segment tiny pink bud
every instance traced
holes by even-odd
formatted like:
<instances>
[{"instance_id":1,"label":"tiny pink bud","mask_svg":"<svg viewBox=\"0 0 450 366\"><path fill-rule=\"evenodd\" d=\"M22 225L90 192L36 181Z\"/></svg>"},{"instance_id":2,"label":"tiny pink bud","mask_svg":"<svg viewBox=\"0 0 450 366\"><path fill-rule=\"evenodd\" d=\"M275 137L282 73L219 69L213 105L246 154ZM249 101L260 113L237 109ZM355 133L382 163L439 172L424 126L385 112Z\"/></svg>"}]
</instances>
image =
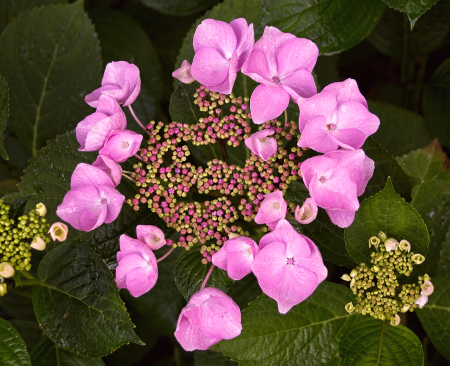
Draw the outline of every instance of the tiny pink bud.
<instances>
[{"instance_id":1,"label":"tiny pink bud","mask_svg":"<svg viewBox=\"0 0 450 366\"><path fill-rule=\"evenodd\" d=\"M416 300L414 304L418 305L418 306L420 309L424 307L422 306L425 306L428 301L428 296L424 295L422 295L419 297L420 298Z\"/></svg>"},{"instance_id":2,"label":"tiny pink bud","mask_svg":"<svg viewBox=\"0 0 450 366\"><path fill-rule=\"evenodd\" d=\"M55 222L57 223L52 224L48 232L50 235L53 241L57 240L61 242L65 241L67 237L68 231L68 226L60 222Z\"/></svg>"},{"instance_id":3,"label":"tiny pink bud","mask_svg":"<svg viewBox=\"0 0 450 366\"><path fill-rule=\"evenodd\" d=\"M190 84L195 81L195 80L192 75L191 70L191 64L186 60L185 59L182 63L181 67L173 72L172 75L175 78L186 84Z\"/></svg>"},{"instance_id":4,"label":"tiny pink bud","mask_svg":"<svg viewBox=\"0 0 450 366\"><path fill-rule=\"evenodd\" d=\"M287 204L285 200L283 199L283 195L281 191L277 191L265 195L264 201L262 202L258 212L254 219L257 224L266 224L273 230L281 219L284 219L286 215Z\"/></svg>"},{"instance_id":5,"label":"tiny pink bud","mask_svg":"<svg viewBox=\"0 0 450 366\"><path fill-rule=\"evenodd\" d=\"M295 211L295 218L299 223L304 224L308 224L312 222L317 216L318 211L318 207L317 206L312 198L307 198L302 206L297 206L296 210Z\"/></svg>"},{"instance_id":6,"label":"tiny pink bud","mask_svg":"<svg viewBox=\"0 0 450 366\"><path fill-rule=\"evenodd\" d=\"M430 280L426 280L421 286L422 292L421 290L421 295L430 296L433 292L434 291L434 287Z\"/></svg>"},{"instance_id":7,"label":"tiny pink bud","mask_svg":"<svg viewBox=\"0 0 450 366\"><path fill-rule=\"evenodd\" d=\"M264 129L253 134L245 140L245 144L252 152L266 161L275 155L278 147L277 141L275 138L269 137L275 133L275 131L270 129Z\"/></svg>"},{"instance_id":8,"label":"tiny pink bud","mask_svg":"<svg viewBox=\"0 0 450 366\"><path fill-rule=\"evenodd\" d=\"M152 225L138 225L136 228L137 235L137 239L146 244L153 250L156 250L164 246L166 243L165 237L163 231L157 227Z\"/></svg>"}]
</instances>

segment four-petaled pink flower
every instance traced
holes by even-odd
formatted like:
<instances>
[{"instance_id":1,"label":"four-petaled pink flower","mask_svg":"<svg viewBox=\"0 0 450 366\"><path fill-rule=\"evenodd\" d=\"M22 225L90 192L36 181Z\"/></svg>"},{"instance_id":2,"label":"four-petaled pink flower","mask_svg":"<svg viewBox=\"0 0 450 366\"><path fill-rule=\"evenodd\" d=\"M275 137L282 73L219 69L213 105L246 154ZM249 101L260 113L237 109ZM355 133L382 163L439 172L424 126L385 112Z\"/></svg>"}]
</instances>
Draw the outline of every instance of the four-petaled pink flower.
<instances>
[{"instance_id":1,"label":"four-petaled pink flower","mask_svg":"<svg viewBox=\"0 0 450 366\"><path fill-rule=\"evenodd\" d=\"M249 54L254 43L254 35L253 24L248 25L244 18L234 19L230 24L224 22L211 19L204 20L197 28L193 39L193 43L195 54L191 69L192 76L198 81L203 84L212 91L228 94L231 93L238 72L242 67Z\"/></svg>"},{"instance_id":2,"label":"four-petaled pink flower","mask_svg":"<svg viewBox=\"0 0 450 366\"><path fill-rule=\"evenodd\" d=\"M133 156L139 150L143 137L143 136L132 131L126 130L122 131L112 131L110 135L103 148L99 152L100 154L108 157L117 162L122 162L126 161L129 157Z\"/></svg>"},{"instance_id":3,"label":"four-petaled pink flower","mask_svg":"<svg viewBox=\"0 0 450 366\"><path fill-rule=\"evenodd\" d=\"M306 99L300 98L298 100L300 111L299 128L302 133L298 145L300 147L308 147L319 152L326 153L336 150L340 147L351 149L357 149L361 148L368 136L376 132L379 126L380 122L377 116L369 112L366 101L359 91L357 84L354 79L347 79L346 81L333 83L326 87L318 94Z\"/></svg>"},{"instance_id":4,"label":"four-petaled pink flower","mask_svg":"<svg viewBox=\"0 0 450 366\"><path fill-rule=\"evenodd\" d=\"M110 134L114 130L122 130L126 128L127 124L125 115L121 108L116 101L108 96L100 96L96 112L86 117L83 121L79 122L75 130L76 132L76 137L81 146L78 150L83 151L97 151L103 147Z\"/></svg>"},{"instance_id":5,"label":"four-petaled pink flower","mask_svg":"<svg viewBox=\"0 0 450 366\"><path fill-rule=\"evenodd\" d=\"M237 304L227 295L218 289L209 287L202 289L191 297L187 305L182 310L179 317L174 335L183 348L187 351L204 350L223 339L231 339L239 335L242 329L241 320L241 313Z\"/></svg>"},{"instance_id":6,"label":"four-petaled pink flower","mask_svg":"<svg viewBox=\"0 0 450 366\"><path fill-rule=\"evenodd\" d=\"M186 60L185 59L182 63L181 67L173 72L172 75L175 79L176 78L185 84L190 84L195 81L194 77L192 76L191 69L191 64Z\"/></svg>"},{"instance_id":7,"label":"four-petaled pink flower","mask_svg":"<svg viewBox=\"0 0 450 366\"><path fill-rule=\"evenodd\" d=\"M278 117L288 106L290 97L296 103L299 97L312 97L317 91L311 72L316 62L318 55L318 48L312 41L302 38L298 38L290 33L284 33L273 27L266 27L262 38L256 42L249 57L242 68L242 72L261 84L253 91L250 102L251 112L254 123L260 124Z\"/></svg>"},{"instance_id":8,"label":"four-petaled pink flower","mask_svg":"<svg viewBox=\"0 0 450 366\"><path fill-rule=\"evenodd\" d=\"M355 213L359 207L358 197L364 192L367 183L372 176L374 169L374 162L366 156L363 150L349 150L342 149L308 159L301 164L301 173L305 184L312 198L318 206L324 208L334 224L342 228L350 226L354 219Z\"/></svg>"},{"instance_id":9,"label":"four-petaled pink flower","mask_svg":"<svg viewBox=\"0 0 450 366\"><path fill-rule=\"evenodd\" d=\"M225 242L225 244L221 247L219 251L212 256L212 263L221 269L226 270L230 278L234 280L239 280L251 272L251 265L259 250L257 243L251 238L243 236L237 236Z\"/></svg>"},{"instance_id":10,"label":"four-petaled pink flower","mask_svg":"<svg viewBox=\"0 0 450 366\"><path fill-rule=\"evenodd\" d=\"M265 161L269 159L274 156L277 151L278 146L276 138L269 137L276 132L272 129L264 129L253 134L245 139L245 145L255 154L260 157Z\"/></svg>"},{"instance_id":11,"label":"four-petaled pink flower","mask_svg":"<svg viewBox=\"0 0 450 366\"><path fill-rule=\"evenodd\" d=\"M120 236L120 250L117 254L118 265L116 268L116 282L119 288L127 288L132 296L137 297L142 295L152 289L156 283L158 276L157 260L152 250L145 244L124 234Z\"/></svg>"},{"instance_id":12,"label":"four-petaled pink flower","mask_svg":"<svg viewBox=\"0 0 450 366\"><path fill-rule=\"evenodd\" d=\"M299 233L290 225L288 221L283 219L279 222L274 231L263 236L259 243L260 251L252 263L252 270L256 277L261 288L265 294L277 301L279 313L285 314L294 306L306 299L327 276L327 269L324 264L320 253L316 245L307 237Z\"/></svg>"},{"instance_id":13,"label":"four-petaled pink flower","mask_svg":"<svg viewBox=\"0 0 450 366\"><path fill-rule=\"evenodd\" d=\"M308 224L312 222L317 216L318 212L318 208L316 204L312 198L307 198L301 207L297 205L295 212L295 217L296 221L302 224Z\"/></svg>"},{"instance_id":14,"label":"four-petaled pink flower","mask_svg":"<svg viewBox=\"0 0 450 366\"><path fill-rule=\"evenodd\" d=\"M253 220L258 224L267 224L272 230L276 227L278 222L286 217L287 204L283 197L283 193L281 191L277 191L265 195L258 212Z\"/></svg>"},{"instance_id":15,"label":"four-petaled pink flower","mask_svg":"<svg viewBox=\"0 0 450 366\"><path fill-rule=\"evenodd\" d=\"M137 239L146 244L153 250L161 249L166 243L165 236L163 231L157 227L152 225L139 225L136 227Z\"/></svg>"},{"instance_id":16,"label":"four-petaled pink flower","mask_svg":"<svg viewBox=\"0 0 450 366\"><path fill-rule=\"evenodd\" d=\"M109 96L120 104L123 104L124 107L131 105L135 100L140 92L141 84L139 69L136 65L123 61L116 62L107 63L102 81L102 86L86 96L85 99L86 103L95 108L101 95L105 95Z\"/></svg>"}]
</instances>

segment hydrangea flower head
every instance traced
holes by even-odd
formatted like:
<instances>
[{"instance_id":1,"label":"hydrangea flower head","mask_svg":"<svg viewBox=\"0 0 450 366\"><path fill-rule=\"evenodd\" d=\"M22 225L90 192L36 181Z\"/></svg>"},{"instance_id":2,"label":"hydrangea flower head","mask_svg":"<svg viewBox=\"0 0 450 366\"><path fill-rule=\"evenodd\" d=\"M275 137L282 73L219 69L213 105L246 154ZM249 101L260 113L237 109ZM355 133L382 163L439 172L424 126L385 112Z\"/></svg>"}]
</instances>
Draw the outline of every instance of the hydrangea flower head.
<instances>
[{"instance_id":1,"label":"hydrangea flower head","mask_svg":"<svg viewBox=\"0 0 450 366\"><path fill-rule=\"evenodd\" d=\"M283 197L282 191L277 191L265 195L258 212L254 219L257 224L267 224L271 229L275 229L278 222L286 217L287 204Z\"/></svg>"},{"instance_id":2,"label":"hydrangea flower head","mask_svg":"<svg viewBox=\"0 0 450 366\"><path fill-rule=\"evenodd\" d=\"M172 75L175 78L179 80L183 83L186 84L190 84L195 81L194 77L192 76L191 69L191 64L186 60L185 59L182 63L181 67L173 72Z\"/></svg>"},{"instance_id":3,"label":"hydrangea flower head","mask_svg":"<svg viewBox=\"0 0 450 366\"><path fill-rule=\"evenodd\" d=\"M197 28L193 39L193 43L195 54L191 69L192 76L198 81L206 86L210 90L230 95L238 72L242 67L249 54L254 43L254 35L253 24L248 25L244 18L234 19L230 24L224 22L211 19L205 19Z\"/></svg>"},{"instance_id":4,"label":"hydrangea flower head","mask_svg":"<svg viewBox=\"0 0 450 366\"><path fill-rule=\"evenodd\" d=\"M295 103L299 97L312 97L317 91L311 72L316 62L318 55L318 48L312 41L302 38L298 38L291 34L282 32L274 27L266 27L262 38L256 42L249 57L242 68L243 73L261 84L253 92L250 102L253 120L257 125L278 117L288 107L290 97Z\"/></svg>"},{"instance_id":5,"label":"hydrangea flower head","mask_svg":"<svg viewBox=\"0 0 450 366\"><path fill-rule=\"evenodd\" d=\"M264 129L253 134L246 139L245 140L245 145L255 154L260 157L265 161L269 159L274 156L277 151L278 146L276 138L269 137L276 132L272 129Z\"/></svg>"},{"instance_id":6,"label":"hydrangea flower head","mask_svg":"<svg viewBox=\"0 0 450 366\"><path fill-rule=\"evenodd\" d=\"M166 243L165 236L163 231L157 227L152 225L138 225L136 228L137 238L142 242L148 245L152 250L156 250L162 248Z\"/></svg>"}]
</instances>

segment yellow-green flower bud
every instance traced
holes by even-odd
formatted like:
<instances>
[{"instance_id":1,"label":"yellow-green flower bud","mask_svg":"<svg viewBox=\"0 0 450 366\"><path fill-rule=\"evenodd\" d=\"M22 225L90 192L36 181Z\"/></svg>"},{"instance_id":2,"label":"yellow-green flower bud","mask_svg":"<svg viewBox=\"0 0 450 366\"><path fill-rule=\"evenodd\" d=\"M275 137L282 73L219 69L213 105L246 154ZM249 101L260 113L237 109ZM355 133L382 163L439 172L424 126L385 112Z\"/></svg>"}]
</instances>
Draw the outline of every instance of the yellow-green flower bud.
<instances>
[{"instance_id":1,"label":"yellow-green flower bud","mask_svg":"<svg viewBox=\"0 0 450 366\"><path fill-rule=\"evenodd\" d=\"M410 305L404 305L400 311L403 313L405 313L410 309Z\"/></svg>"},{"instance_id":2,"label":"yellow-green flower bud","mask_svg":"<svg viewBox=\"0 0 450 366\"><path fill-rule=\"evenodd\" d=\"M68 226L60 222L55 222L57 223L52 224L48 232L53 240L55 241L57 240L61 242L65 241L67 237L68 231Z\"/></svg>"},{"instance_id":3,"label":"yellow-green flower bud","mask_svg":"<svg viewBox=\"0 0 450 366\"><path fill-rule=\"evenodd\" d=\"M7 288L6 284L0 284L0 296L4 296L7 292Z\"/></svg>"},{"instance_id":4,"label":"yellow-green flower bud","mask_svg":"<svg viewBox=\"0 0 450 366\"><path fill-rule=\"evenodd\" d=\"M390 323L392 326L396 326L400 324L400 320L401 320L399 315L398 314L394 314L396 315L394 316L390 319Z\"/></svg>"},{"instance_id":5,"label":"yellow-green flower bud","mask_svg":"<svg viewBox=\"0 0 450 366\"><path fill-rule=\"evenodd\" d=\"M356 280L355 282L355 278L352 278L351 282L350 283L350 288L352 288L355 284Z\"/></svg>"},{"instance_id":6,"label":"yellow-green flower bud","mask_svg":"<svg viewBox=\"0 0 450 366\"><path fill-rule=\"evenodd\" d=\"M345 275L341 276L341 279L345 281L351 281L351 277L347 274L343 274Z\"/></svg>"},{"instance_id":7,"label":"yellow-green flower bud","mask_svg":"<svg viewBox=\"0 0 450 366\"><path fill-rule=\"evenodd\" d=\"M399 242L396 240L392 238L390 238L386 240L385 241L384 245L385 243L386 252L388 252L392 250L396 250L398 248Z\"/></svg>"},{"instance_id":8,"label":"yellow-green flower bud","mask_svg":"<svg viewBox=\"0 0 450 366\"><path fill-rule=\"evenodd\" d=\"M36 210L39 215L43 217L46 215L47 211L46 206L42 203L38 203L36 206Z\"/></svg>"},{"instance_id":9,"label":"yellow-green flower bud","mask_svg":"<svg viewBox=\"0 0 450 366\"><path fill-rule=\"evenodd\" d=\"M230 232L228 235L230 240L231 239L232 239L239 236L242 236L236 233Z\"/></svg>"},{"instance_id":10,"label":"yellow-green flower bud","mask_svg":"<svg viewBox=\"0 0 450 366\"><path fill-rule=\"evenodd\" d=\"M381 269L377 266L374 266L370 269L374 272L379 272L380 270Z\"/></svg>"},{"instance_id":11,"label":"yellow-green flower bud","mask_svg":"<svg viewBox=\"0 0 450 366\"><path fill-rule=\"evenodd\" d=\"M425 258L424 256L418 253L415 254L411 257L412 261L416 264L420 264L424 262Z\"/></svg>"},{"instance_id":12,"label":"yellow-green flower bud","mask_svg":"<svg viewBox=\"0 0 450 366\"><path fill-rule=\"evenodd\" d=\"M351 278L355 277L358 273L358 271L354 269L353 269L350 274L350 277L353 277Z\"/></svg>"},{"instance_id":13,"label":"yellow-green flower bud","mask_svg":"<svg viewBox=\"0 0 450 366\"><path fill-rule=\"evenodd\" d=\"M385 242L387 239L387 235L382 231L381 230L378 234L378 236L381 241L381 242Z\"/></svg>"},{"instance_id":14,"label":"yellow-green flower bud","mask_svg":"<svg viewBox=\"0 0 450 366\"><path fill-rule=\"evenodd\" d=\"M411 246L409 241L402 239L404 240L401 240L399 244L399 248L404 251L410 252Z\"/></svg>"},{"instance_id":15,"label":"yellow-green flower bud","mask_svg":"<svg viewBox=\"0 0 450 366\"><path fill-rule=\"evenodd\" d=\"M6 262L2 262L1 264L0 262L0 277L7 278L14 276L15 272L14 268L13 267L10 263Z\"/></svg>"},{"instance_id":16,"label":"yellow-green flower bud","mask_svg":"<svg viewBox=\"0 0 450 366\"><path fill-rule=\"evenodd\" d=\"M354 310L354 306L353 306L352 302L349 302L349 303L345 305L345 310L349 313L351 314Z\"/></svg>"},{"instance_id":17,"label":"yellow-green flower bud","mask_svg":"<svg viewBox=\"0 0 450 366\"><path fill-rule=\"evenodd\" d=\"M378 248L379 242L380 244L380 239L378 237L374 236L369 239L369 249L372 245L377 248Z\"/></svg>"},{"instance_id":18,"label":"yellow-green flower bud","mask_svg":"<svg viewBox=\"0 0 450 366\"><path fill-rule=\"evenodd\" d=\"M45 241L41 238L37 236L34 239L30 245L30 247L36 250L40 250L39 251L45 250L46 246L46 245Z\"/></svg>"}]
</instances>

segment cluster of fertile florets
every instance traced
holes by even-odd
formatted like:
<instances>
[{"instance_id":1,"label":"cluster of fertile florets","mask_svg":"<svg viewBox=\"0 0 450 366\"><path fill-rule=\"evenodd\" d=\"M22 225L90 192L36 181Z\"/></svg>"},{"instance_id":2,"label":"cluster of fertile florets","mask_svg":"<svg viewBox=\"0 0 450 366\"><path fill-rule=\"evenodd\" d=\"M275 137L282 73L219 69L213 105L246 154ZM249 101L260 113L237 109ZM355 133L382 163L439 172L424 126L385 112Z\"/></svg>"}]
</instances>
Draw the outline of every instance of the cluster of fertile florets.
<instances>
[{"instance_id":1,"label":"cluster of fertile florets","mask_svg":"<svg viewBox=\"0 0 450 366\"><path fill-rule=\"evenodd\" d=\"M433 292L433 286L428 275L420 276L417 283L399 285L398 277L402 275L410 276L414 266L423 262L425 258L420 254L410 252L411 246L409 242L405 240L398 241L392 238L388 239L384 233L380 232L379 236L370 238L368 245L376 250L371 253L371 265L361 264L351 271L350 275L343 275L343 279L350 282L350 288L356 297L356 304L350 303L346 305L346 311L355 312L382 320L389 320L393 326L398 325L400 321L399 312L413 311L418 307L422 308L428 300L428 296Z\"/></svg>"}]
</instances>

